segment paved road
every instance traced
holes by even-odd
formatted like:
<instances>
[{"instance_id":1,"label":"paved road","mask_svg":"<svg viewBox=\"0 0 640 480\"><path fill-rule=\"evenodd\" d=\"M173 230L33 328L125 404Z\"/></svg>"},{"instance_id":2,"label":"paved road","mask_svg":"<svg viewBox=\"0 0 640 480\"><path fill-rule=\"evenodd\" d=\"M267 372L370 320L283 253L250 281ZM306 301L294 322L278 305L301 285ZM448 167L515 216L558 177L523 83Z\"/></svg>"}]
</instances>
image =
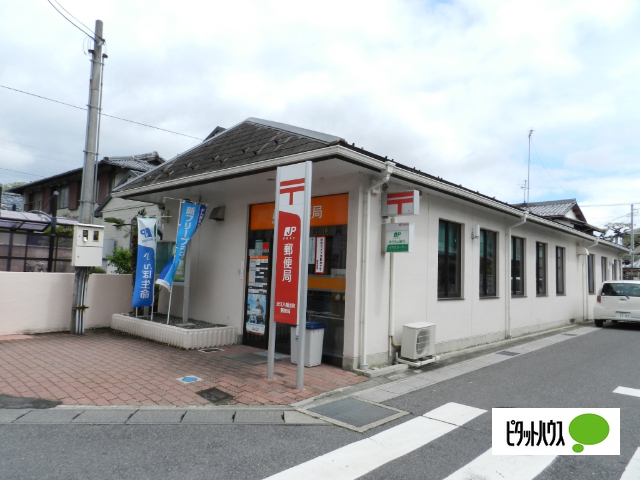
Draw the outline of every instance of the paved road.
<instances>
[{"instance_id":1,"label":"paved road","mask_svg":"<svg viewBox=\"0 0 640 480\"><path fill-rule=\"evenodd\" d=\"M376 393L392 393L381 403L410 413L404 417L362 433L331 425L214 425L192 424L164 425L8 424L0 425L0 479L109 479L130 478L227 479L300 478L307 480L326 477L332 466L344 465L340 475L331 474L331 480L354 478L377 479L393 478L431 480L475 478L497 479L486 453L491 447L491 407L621 407L621 456L558 457L545 464L528 464L523 460L514 466L518 480L530 478L547 479L640 479L640 469L632 458L640 444L640 397L612 393L619 386L640 389L640 327L618 324L574 337L567 336L526 353L526 346L521 346L521 354L467 373L460 369L459 374L405 394L393 393L393 385L402 386L403 380ZM469 476L468 471L484 473L485 477Z\"/></svg>"}]
</instances>

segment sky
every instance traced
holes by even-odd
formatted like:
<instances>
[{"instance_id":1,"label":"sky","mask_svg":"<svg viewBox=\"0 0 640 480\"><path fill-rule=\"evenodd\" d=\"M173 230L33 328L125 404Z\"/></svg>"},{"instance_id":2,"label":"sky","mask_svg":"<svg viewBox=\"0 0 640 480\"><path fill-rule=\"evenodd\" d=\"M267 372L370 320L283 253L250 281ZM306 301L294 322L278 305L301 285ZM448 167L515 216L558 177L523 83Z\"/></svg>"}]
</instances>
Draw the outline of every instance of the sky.
<instances>
[{"instance_id":1,"label":"sky","mask_svg":"<svg viewBox=\"0 0 640 480\"><path fill-rule=\"evenodd\" d=\"M97 18L103 20L106 46L103 99L103 112L203 139L217 126L229 127L254 116L340 136L357 146L510 203L522 202L529 150L528 135L531 129L530 201L577 198L589 222L600 226L610 220L629 221L630 202L640 203L640 90L637 86L640 75L640 3L626 0L509 2L489 0L432 1L232 1L182 2L154 0L88 2L72 0L53 0L92 29ZM47 0L10 0L0 3L0 85L83 107L87 104L91 40L60 15ZM0 182L29 181L82 166L87 113L0 87ZM167 160L197 144L198 140L103 117L100 141L100 156L128 155L156 151ZM627 206L587 207L620 202Z\"/></svg>"}]
</instances>

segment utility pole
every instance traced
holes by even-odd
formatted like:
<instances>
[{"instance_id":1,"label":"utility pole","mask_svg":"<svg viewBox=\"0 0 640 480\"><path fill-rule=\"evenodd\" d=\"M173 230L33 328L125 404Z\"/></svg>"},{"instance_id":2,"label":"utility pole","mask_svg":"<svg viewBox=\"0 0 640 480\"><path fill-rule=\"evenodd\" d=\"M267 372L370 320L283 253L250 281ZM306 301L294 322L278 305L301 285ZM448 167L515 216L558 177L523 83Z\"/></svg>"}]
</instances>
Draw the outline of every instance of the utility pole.
<instances>
[{"instance_id":1,"label":"utility pole","mask_svg":"<svg viewBox=\"0 0 640 480\"><path fill-rule=\"evenodd\" d=\"M90 83L86 133L80 204L80 223L91 224L93 220L93 213L95 209L95 178L98 156L98 142L99 110L102 80L101 76L102 70L103 56L102 52L104 43L103 32L103 24L102 20L96 20L93 50L90 50L91 56L91 64ZM84 334L84 312L87 307L84 304L91 267L75 267L75 274L72 312L70 330L71 334Z\"/></svg>"},{"instance_id":2,"label":"utility pole","mask_svg":"<svg viewBox=\"0 0 640 480\"><path fill-rule=\"evenodd\" d=\"M630 253L631 261L630 268L634 268L635 252L635 246L634 223L634 204L631 204L631 221L630 244Z\"/></svg>"},{"instance_id":3,"label":"utility pole","mask_svg":"<svg viewBox=\"0 0 640 480\"><path fill-rule=\"evenodd\" d=\"M526 202L528 205L530 198L530 161L531 141L531 137L534 130L530 129L528 136L528 172L526 186L527 197Z\"/></svg>"}]
</instances>

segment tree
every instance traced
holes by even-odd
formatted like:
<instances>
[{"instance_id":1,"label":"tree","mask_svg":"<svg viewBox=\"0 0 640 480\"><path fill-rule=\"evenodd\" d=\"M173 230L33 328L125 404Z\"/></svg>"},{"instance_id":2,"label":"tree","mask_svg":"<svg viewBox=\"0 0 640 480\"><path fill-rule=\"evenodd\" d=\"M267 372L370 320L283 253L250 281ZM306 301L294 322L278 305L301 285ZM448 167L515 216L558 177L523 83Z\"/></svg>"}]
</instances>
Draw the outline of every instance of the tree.
<instances>
[{"instance_id":1,"label":"tree","mask_svg":"<svg viewBox=\"0 0 640 480\"><path fill-rule=\"evenodd\" d=\"M132 256L132 252L126 249L119 247L117 247L112 255L107 255L106 257L109 266L115 267L116 270L115 273L120 274L133 274Z\"/></svg>"},{"instance_id":2,"label":"tree","mask_svg":"<svg viewBox=\"0 0 640 480\"><path fill-rule=\"evenodd\" d=\"M10 189L10 188L26 184L28 182L15 181L17 182L13 182L2 184L0 184L2 187L3 191Z\"/></svg>"},{"instance_id":3,"label":"tree","mask_svg":"<svg viewBox=\"0 0 640 480\"><path fill-rule=\"evenodd\" d=\"M136 222L132 221L139 216L144 217L146 214L146 209L142 208L144 209L139 210L137 214L132 219L131 223L127 223L122 219L114 217L108 217L104 218L104 221L113 224L116 229L119 230L124 229L126 233L125 234L125 238L129 237L133 233L136 233L131 230L136 228Z\"/></svg>"}]
</instances>

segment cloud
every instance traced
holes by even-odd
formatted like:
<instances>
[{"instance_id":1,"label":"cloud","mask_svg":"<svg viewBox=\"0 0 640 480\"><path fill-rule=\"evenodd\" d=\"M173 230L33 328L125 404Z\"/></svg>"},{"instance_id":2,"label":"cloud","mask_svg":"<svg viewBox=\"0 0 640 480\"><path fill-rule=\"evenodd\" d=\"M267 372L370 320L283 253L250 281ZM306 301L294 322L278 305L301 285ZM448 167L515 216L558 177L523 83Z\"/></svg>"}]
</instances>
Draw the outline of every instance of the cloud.
<instances>
[{"instance_id":1,"label":"cloud","mask_svg":"<svg viewBox=\"0 0 640 480\"><path fill-rule=\"evenodd\" d=\"M637 166L640 95L636 86L640 65L637 3L628 1L507 2L482 0L438 1L328 1L318 4L283 1L190 2L146 1L85 2L66 0L64 6L91 27L95 18L104 19L108 58L105 69L104 112L204 138L217 125L228 127L251 115L335 134L377 153L507 201L520 201L527 172L527 132L534 127L531 178L531 200L576 196L579 200L605 204L614 198L627 198L640 172ZM46 3L9 2L0 13L0 83L80 105L86 104L89 60L82 52L84 38ZM0 119L0 133L15 141L73 154L83 150L85 115L0 89L4 115ZM101 151L108 156L155 151L168 158L194 145L196 141L105 118L102 130ZM48 175L67 166L42 163L43 158L12 157L0 149L0 167L13 163ZM1 173L0 178L9 181L25 178ZM615 208L600 215L617 214Z\"/></svg>"}]
</instances>

